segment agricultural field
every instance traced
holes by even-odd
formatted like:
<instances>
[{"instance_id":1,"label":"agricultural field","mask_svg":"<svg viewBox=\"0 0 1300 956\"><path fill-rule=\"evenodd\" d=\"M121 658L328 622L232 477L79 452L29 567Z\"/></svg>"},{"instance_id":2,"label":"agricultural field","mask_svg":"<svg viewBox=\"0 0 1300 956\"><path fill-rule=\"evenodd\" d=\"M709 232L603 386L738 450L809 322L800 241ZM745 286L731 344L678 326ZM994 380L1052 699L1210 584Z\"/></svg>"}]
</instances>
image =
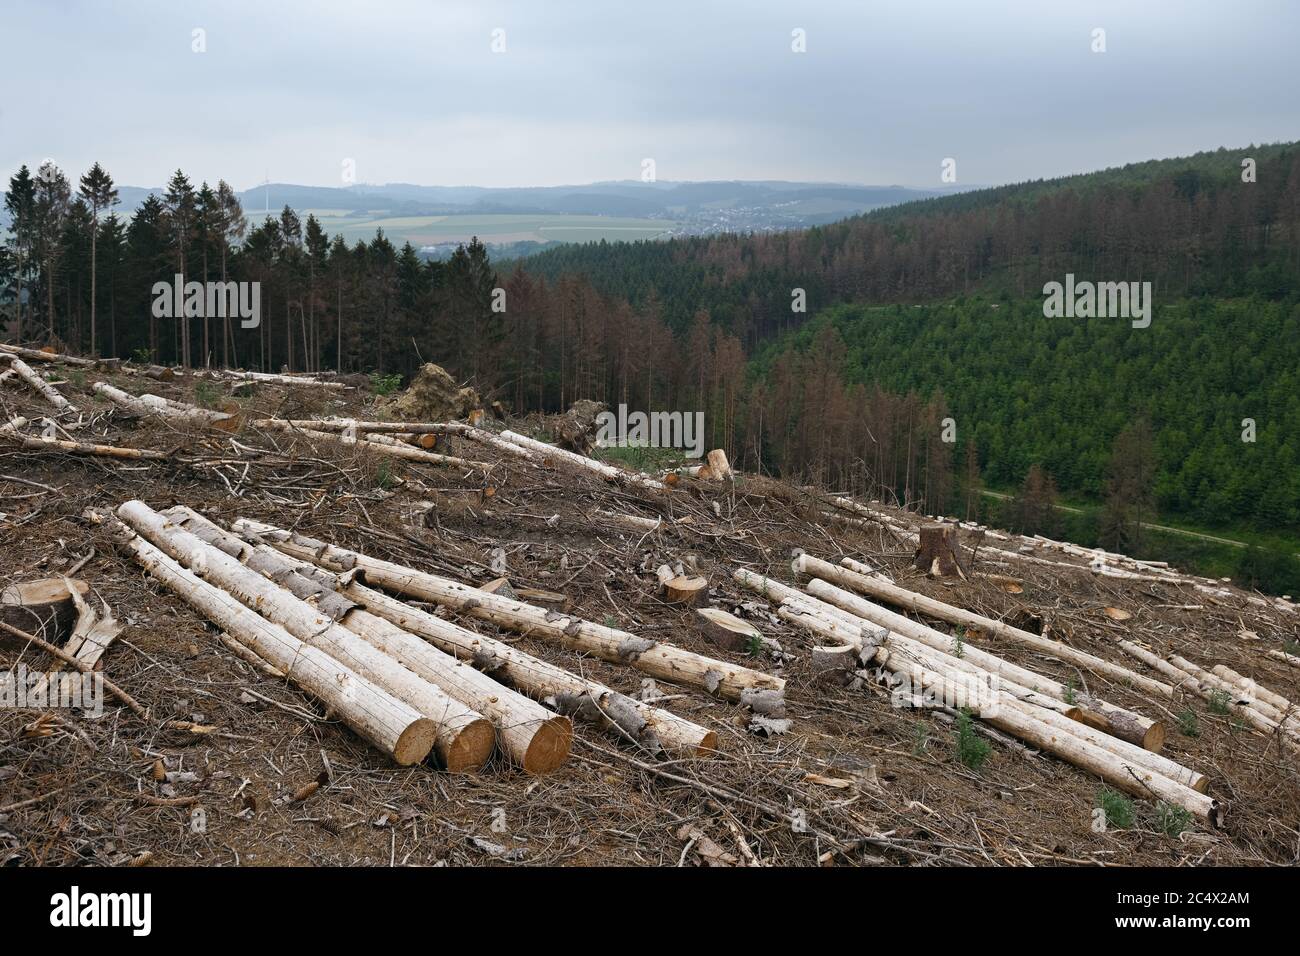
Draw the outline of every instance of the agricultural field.
<instances>
[{"instance_id":1,"label":"agricultural field","mask_svg":"<svg viewBox=\"0 0 1300 956\"><path fill-rule=\"evenodd\" d=\"M517 214L498 214L486 213L459 215L389 216L387 210L306 209L301 211L302 216L315 215L329 235L341 235L349 243L370 239L378 228L396 245L409 241L417 247L468 241L475 235L487 243L546 242L634 241L665 236L678 224L674 220L545 213Z\"/></svg>"}]
</instances>

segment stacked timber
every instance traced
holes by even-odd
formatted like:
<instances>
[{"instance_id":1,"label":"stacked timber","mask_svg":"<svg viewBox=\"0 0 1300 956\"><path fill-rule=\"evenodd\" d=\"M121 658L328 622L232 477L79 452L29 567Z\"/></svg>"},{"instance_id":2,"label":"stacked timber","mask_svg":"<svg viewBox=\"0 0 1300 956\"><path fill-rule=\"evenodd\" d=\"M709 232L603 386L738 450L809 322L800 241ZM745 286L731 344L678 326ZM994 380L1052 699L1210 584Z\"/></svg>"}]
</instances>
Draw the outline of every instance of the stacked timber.
<instances>
[{"instance_id":1,"label":"stacked timber","mask_svg":"<svg viewBox=\"0 0 1300 956\"><path fill-rule=\"evenodd\" d=\"M1094 698L1083 698L1055 681L876 606L820 578L812 580L805 591L741 568L732 575L738 583L768 598L776 607L778 615L827 643L812 649L816 668L866 677L884 676L899 699L931 705L968 707L978 719L1104 779L1108 784L1136 796L1160 799L1181 807L1214 826L1222 823L1222 808L1208 795L1206 777L1156 752L1163 741L1162 725ZM858 573L813 559L799 564L802 574L825 572L834 580L849 581L839 572Z\"/></svg>"},{"instance_id":2,"label":"stacked timber","mask_svg":"<svg viewBox=\"0 0 1300 956\"><path fill-rule=\"evenodd\" d=\"M494 593L486 592L467 584L372 557L315 539L248 519L239 519L231 526L236 533L265 541L285 553L340 574L354 571L384 590L439 604L508 629L550 640L571 650L591 654L609 662L628 665L655 678L699 688L724 699L747 703L783 700L784 680L769 674L710 658L692 651Z\"/></svg>"}]
</instances>

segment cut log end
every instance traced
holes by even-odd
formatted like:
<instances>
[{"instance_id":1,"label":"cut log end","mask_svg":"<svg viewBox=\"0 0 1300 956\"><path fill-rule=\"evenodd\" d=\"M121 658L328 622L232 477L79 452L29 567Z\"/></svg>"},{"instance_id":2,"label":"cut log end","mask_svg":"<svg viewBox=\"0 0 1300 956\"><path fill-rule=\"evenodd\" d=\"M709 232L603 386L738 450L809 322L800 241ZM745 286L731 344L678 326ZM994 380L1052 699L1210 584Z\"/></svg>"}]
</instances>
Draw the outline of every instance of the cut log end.
<instances>
[{"instance_id":1,"label":"cut log end","mask_svg":"<svg viewBox=\"0 0 1300 956\"><path fill-rule=\"evenodd\" d=\"M572 744L572 722L568 717L557 716L548 720L539 726L534 734L523 759L523 768L526 773L536 775L548 773L559 767L567 760Z\"/></svg>"},{"instance_id":2,"label":"cut log end","mask_svg":"<svg viewBox=\"0 0 1300 956\"><path fill-rule=\"evenodd\" d=\"M399 765L408 766L419 763L425 759L433 748L435 737L435 724L427 718L421 718L409 724L399 737L393 749L393 758Z\"/></svg>"},{"instance_id":3,"label":"cut log end","mask_svg":"<svg viewBox=\"0 0 1300 956\"><path fill-rule=\"evenodd\" d=\"M1141 745L1145 749L1154 753L1159 753L1163 748L1166 737L1166 731L1163 722L1155 721L1145 732ZM1203 786L1199 792L1204 792Z\"/></svg>"},{"instance_id":4,"label":"cut log end","mask_svg":"<svg viewBox=\"0 0 1300 956\"><path fill-rule=\"evenodd\" d=\"M445 769L450 773L474 773L482 769L490 757L495 745L495 730L491 722L485 718L470 721L460 728L454 737L439 754Z\"/></svg>"},{"instance_id":5,"label":"cut log end","mask_svg":"<svg viewBox=\"0 0 1300 956\"><path fill-rule=\"evenodd\" d=\"M701 608L696 611L700 628L706 637L715 645L733 651L743 651L749 649L753 641L761 640L763 634L752 625L721 609L715 608Z\"/></svg>"}]
</instances>

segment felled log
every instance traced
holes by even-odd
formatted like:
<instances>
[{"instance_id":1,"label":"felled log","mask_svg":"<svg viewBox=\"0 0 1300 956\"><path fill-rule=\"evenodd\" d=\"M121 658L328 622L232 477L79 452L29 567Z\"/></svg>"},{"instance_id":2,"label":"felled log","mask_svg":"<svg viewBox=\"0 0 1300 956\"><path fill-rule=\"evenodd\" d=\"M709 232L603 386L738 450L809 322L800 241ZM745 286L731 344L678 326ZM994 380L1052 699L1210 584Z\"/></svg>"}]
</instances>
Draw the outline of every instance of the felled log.
<instances>
[{"instance_id":1,"label":"felled log","mask_svg":"<svg viewBox=\"0 0 1300 956\"><path fill-rule=\"evenodd\" d=\"M98 360L38 349L6 344L0 344L0 353L6 353L33 361L48 362L55 362L82 367L95 367L101 365L104 360Z\"/></svg>"},{"instance_id":2,"label":"felled log","mask_svg":"<svg viewBox=\"0 0 1300 956\"><path fill-rule=\"evenodd\" d=\"M958 577L964 579L966 575L964 570L958 534L955 526L946 524L926 524L920 528L919 539L913 561L913 566L933 577Z\"/></svg>"},{"instance_id":3,"label":"felled log","mask_svg":"<svg viewBox=\"0 0 1300 956\"><path fill-rule=\"evenodd\" d=\"M118 517L178 562L190 567L201 566L205 579L230 592L236 599L285 629L297 639L330 655L430 719L436 731L435 748L448 770L469 773L482 767L491 753L494 734L490 722L467 705L450 697L446 691L421 677L285 589L171 522L139 501L129 501L117 508Z\"/></svg>"},{"instance_id":4,"label":"felled log","mask_svg":"<svg viewBox=\"0 0 1300 956\"><path fill-rule=\"evenodd\" d=\"M742 700L745 695L764 690L783 694L785 680L761 672L719 661L681 648L610 627L481 591L469 585L378 559L254 521L239 518L232 526L236 533L257 535L283 552L337 572L359 570L369 582L388 590L437 603L511 629L546 638L564 647L633 667L657 678L700 688L728 700Z\"/></svg>"},{"instance_id":5,"label":"felled log","mask_svg":"<svg viewBox=\"0 0 1300 956\"><path fill-rule=\"evenodd\" d=\"M707 591L708 585L707 579L699 576L677 575L666 565L661 565L655 573L659 582L662 599L670 604L694 606Z\"/></svg>"},{"instance_id":6,"label":"felled log","mask_svg":"<svg viewBox=\"0 0 1300 956\"><path fill-rule=\"evenodd\" d=\"M743 651L749 649L753 643L762 640L762 633L753 625L719 608L701 608L696 610L696 618L702 632L713 644L731 651Z\"/></svg>"},{"instance_id":7,"label":"felled log","mask_svg":"<svg viewBox=\"0 0 1300 956\"><path fill-rule=\"evenodd\" d=\"M954 651L956 639L870 602L817 578L809 583L808 592L873 623L950 653ZM1078 692L1072 694L1083 707L1082 719L1111 734L1156 752L1163 746L1166 732L1164 724L1097 698ZM1062 700L1068 695L1066 689L1056 682L962 642L961 653L963 658L1039 692Z\"/></svg>"},{"instance_id":8,"label":"felled log","mask_svg":"<svg viewBox=\"0 0 1300 956\"><path fill-rule=\"evenodd\" d=\"M254 424L303 436L311 439L331 441L362 450L432 465L485 469L486 464L457 457L432 453L410 445L381 433L370 434L366 437L357 437L345 431L322 431L292 427L286 422L276 419L259 419Z\"/></svg>"},{"instance_id":9,"label":"felled log","mask_svg":"<svg viewBox=\"0 0 1300 956\"><path fill-rule=\"evenodd\" d=\"M456 700L487 716L497 726L497 736L503 751L529 774L549 773L568 759L572 736L570 719L552 714L532 700L514 692L489 677L343 596L335 588L335 581L300 573L296 562L267 546L252 546L182 505L165 513L175 524L283 587L298 598L326 611L330 617Z\"/></svg>"},{"instance_id":10,"label":"felled log","mask_svg":"<svg viewBox=\"0 0 1300 956\"><path fill-rule=\"evenodd\" d=\"M666 490L666 486L660 481L635 472L626 471L511 431L503 431L500 437L555 465L596 474L610 481L628 483L655 490Z\"/></svg>"},{"instance_id":11,"label":"felled log","mask_svg":"<svg viewBox=\"0 0 1300 956\"><path fill-rule=\"evenodd\" d=\"M57 409L61 413L78 411L76 407L39 375L16 354L0 352L0 361L7 360L11 368L19 377Z\"/></svg>"},{"instance_id":12,"label":"felled log","mask_svg":"<svg viewBox=\"0 0 1300 956\"><path fill-rule=\"evenodd\" d=\"M990 635L1012 641L1150 693L1166 697L1172 696L1172 688L1168 685L1137 673L1130 669L1050 639L964 609L958 608L901 587L876 576L861 575L802 554L794 563L796 572L834 581L855 591L882 599L898 607L953 624L974 628Z\"/></svg>"},{"instance_id":13,"label":"felled log","mask_svg":"<svg viewBox=\"0 0 1300 956\"><path fill-rule=\"evenodd\" d=\"M94 391L138 415L145 416L151 415L186 424L214 428L228 432L235 432L239 429L240 415L234 413L214 411L147 393L137 396L133 396L105 382L96 382L92 387Z\"/></svg>"},{"instance_id":14,"label":"felled log","mask_svg":"<svg viewBox=\"0 0 1300 956\"><path fill-rule=\"evenodd\" d=\"M410 606L400 600L350 580L341 584L342 592L372 612L425 639L448 654L452 654L501 679L544 703L553 702L558 711L615 730L654 752L663 749L680 756L704 756L716 750L717 734L667 711L633 699L592 680L577 675L517 649L512 646Z\"/></svg>"},{"instance_id":15,"label":"felled log","mask_svg":"<svg viewBox=\"0 0 1300 956\"><path fill-rule=\"evenodd\" d=\"M1177 781L1127 760L1072 733L1052 726L1013 707L1001 706L975 715L987 723L1101 778L1110 785L1135 796L1149 799L1154 797L1183 808L1213 826L1223 826L1222 812L1217 801ZM951 682L914 663L904 661L900 669L912 682L942 699L956 699L961 692Z\"/></svg>"},{"instance_id":16,"label":"felled log","mask_svg":"<svg viewBox=\"0 0 1300 956\"><path fill-rule=\"evenodd\" d=\"M1300 656L1289 654L1283 650L1275 649L1270 649L1267 653L1269 657L1276 659L1295 667L1300 667Z\"/></svg>"},{"instance_id":17,"label":"felled log","mask_svg":"<svg viewBox=\"0 0 1300 956\"><path fill-rule=\"evenodd\" d=\"M27 424L27 420L19 416L0 428L0 437L14 441L28 450L65 452L63 453L136 460L165 460L168 456L163 452L125 447L83 443L66 440L24 435L18 430Z\"/></svg>"},{"instance_id":18,"label":"felled log","mask_svg":"<svg viewBox=\"0 0 1300 956\"><path fill-rule=\"evenodd\" d=\"M73 632L78 616L78 608L73 596L74 589L80 598L88 592L89 586L84 580L73 580L70 590L65 578L45 578L11 583L0 592L0 620L18 629L32 633L52 643L61 643ZM15 647L15 639L0 633L0 647Z\"/></svg>"},{"instance_id":19,"label":"felled log","mask_svg":"<svg viewBox=\"0 0 1300 956\"><path fill-rule=\"evenodd\" d=\"M1088 742L1140 767L1151 770L1201 793L1208 789L1208 778L1168 758L1094 728L1079 719L1079 707L1060 707L1039 695L1022 695L1004 684L994 682L981 685L987 690L984 700L994 707L1011 707L1042 723ZM885 665L895 670L899 659L910 660L965 689L972 675L956 666L952 659L933 651L927 655L910 648L898 651L902 658L889 657ZM888 644L891 654L895 649L893 641ZM975 678L983 679L985 675L976 673Z\"/></svg>"},{"instance_id":20,"label":"felled log","mask_svg":"<svg viewBox=\"0 0 1300 956\"><path fill-rule=\"evenodd\" d=\"M642 532L654 532L660 530L664 525L663 519L654 519L633 515L599 509L594 509L593 514L601 524L611 524L628 530Z\"/></svg>"},{"instance_id":21,"label":"felled log","mask_svg":"<svg viewBox=\"0 0 1300 956\"><path fill-rule=\"evenodd\" d=\"M362 420L347 418L307 419L288 419L264 418L255 420L250 424L259 429L342 431L357 433L392 433L431 434L439 432L444 426L439 423L404 422L400 421L386 422Z\"/></svg>"},{"instance_id":22,"label":"felled log","mask_svg":"<svg viewBox=\"0 0 1300 956\"><path fill-rule=\"evenodd\" d=\"M494 448L513 457L534 461L534 455L531 451L519 445L500 437L489 431L459 422L448 422L431 424L430 429L438 434L457 435Z\"/></svg>"},{"instance_id":23,"label":"felled log","mask_svg":"<svg viewBox=\"0 0 1300 956\"><path fill-rule=\"evenodd\" d=\"M1291 711L1294 706L1290 700L1251 679L1244 676L1222 664L1211 667L1211 673L1240 687L1245 691L1252 694L1258 699L1267 703L1285 714Z\"/></svg>"},{"instance_id":24,"label":"felled log","mask_svg":"<svg viewBox=\"0 0 1300 956\"><path fill-rule=\"evenodd\" d=\"M352 730L403 766L424 761L435 743L435 727L431 720L326 653L303 642L239 602L233 596L194 575L120 522L111 525L119 547L137 561L145 570L262 659L286 675L290 681L321 700Z\"/></svg>"},{"instance_id":25,"label":"felled log","mask_svg":"<svg viewBox=\"0 0 1300 956\"><path fill-rule=\"evenodd\" d=\"M251 372L244 372L232 370L214 370L210 373L217 377L236 380L265 383L289 386L310 386L339 391L352 388L343 382L323 381L319 379L281 374Z\"/></svg>"}]
</instances>

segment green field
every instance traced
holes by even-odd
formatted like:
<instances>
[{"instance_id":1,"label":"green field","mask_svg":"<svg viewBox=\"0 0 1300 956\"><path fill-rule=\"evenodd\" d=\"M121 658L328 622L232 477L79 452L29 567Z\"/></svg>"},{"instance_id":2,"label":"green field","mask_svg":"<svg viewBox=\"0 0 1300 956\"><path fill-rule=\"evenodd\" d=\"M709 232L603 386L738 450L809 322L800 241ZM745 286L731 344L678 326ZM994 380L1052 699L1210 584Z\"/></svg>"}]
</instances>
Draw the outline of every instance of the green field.
<instances>
[{"instance_id":1,"label":"green field","mask_svg":"<svg viewBox=\"0 0 1300 956\"><path fill-rule=\"evenodd\" d=\"M315 215L327 233L341 235L349 244L372 238L376 230L382 228L386 236L398 246L408 240L417 247L453 242L466 242L476 235L486 243L549 242L631 241L655 238L666 234L676 223L670 220L559 214L492 214L391 217L383 210L361 212L332 209L307 209L300 211L300 216Z\"/></svg>"}]
</instances>

